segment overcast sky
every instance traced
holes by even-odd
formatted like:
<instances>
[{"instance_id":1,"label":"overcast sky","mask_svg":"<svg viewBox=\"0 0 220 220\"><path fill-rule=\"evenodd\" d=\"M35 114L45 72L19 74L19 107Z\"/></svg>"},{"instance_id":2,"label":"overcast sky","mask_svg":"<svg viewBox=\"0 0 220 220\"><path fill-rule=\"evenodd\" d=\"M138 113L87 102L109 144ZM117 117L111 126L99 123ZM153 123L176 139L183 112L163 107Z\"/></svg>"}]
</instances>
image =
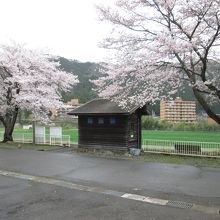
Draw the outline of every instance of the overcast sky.
<instances>
[{"instance_id":1,"label":"overcast sky","mask_svg":"<svg viewBox=\"0 0 220 220\"><path fill-rule=\"evenodd\" d=\"M103 61L107 54L107 51L98 47L98 43L109 33L109 27L99 21L96 9L95 9L94 4L111 2L113 0L0 0L0 5L1 9L0 16L0 25L1 29L0 40L0 44L7 43L11 40L21 43L25 43L30 48L48 49L50 53L85 62L86 61Z\"/></svg>"}]
</instances>

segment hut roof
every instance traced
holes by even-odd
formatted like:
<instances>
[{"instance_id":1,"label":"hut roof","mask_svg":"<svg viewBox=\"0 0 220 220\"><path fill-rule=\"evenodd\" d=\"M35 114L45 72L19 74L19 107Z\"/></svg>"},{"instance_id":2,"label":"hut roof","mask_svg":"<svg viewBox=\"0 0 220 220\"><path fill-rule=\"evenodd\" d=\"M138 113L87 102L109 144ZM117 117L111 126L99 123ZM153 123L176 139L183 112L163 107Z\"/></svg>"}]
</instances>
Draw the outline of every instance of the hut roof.
<instances>
[{"instance_id":1,"label":"hut roof","mask_svg":"<svg viewBox=\"0 0 220 220\"><path fill-rule=\"evenodd\" d=\"M136 111L140 106L130 106L125 109L124 109L114 102L107 99L95 99L91 101L90 101L79 107L68 113L68 114L73 115L95 114L120 114L127 115L132 113Z\"/></svg>"}]
</instances>

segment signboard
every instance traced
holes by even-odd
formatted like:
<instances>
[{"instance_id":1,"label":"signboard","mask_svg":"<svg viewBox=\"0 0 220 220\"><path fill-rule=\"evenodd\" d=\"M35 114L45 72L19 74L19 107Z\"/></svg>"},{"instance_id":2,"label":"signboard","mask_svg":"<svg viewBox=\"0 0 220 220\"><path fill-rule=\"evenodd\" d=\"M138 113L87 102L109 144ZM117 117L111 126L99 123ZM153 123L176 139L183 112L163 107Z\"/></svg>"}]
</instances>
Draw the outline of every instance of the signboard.
<instances>
[{"instance_id":1,"label":"signboard","mask_svg":"<svg viewBox=\"0 0 220 220\"><path fill-rule=\"evenodd\" d=\"M35 127L35 143L38 144L44 144L46 142L45 133L45 127Z\"/></svg>"},{"instance_id":2,"label":"signboard","mask_svg":"<svg viewBox=\"0 0 220 220\"><path fill-rule=\"evenodd\" d=\"M53 145L58 145L56 144L62 145L62 127L50 127L50 144Z\"/></svg>"},{"instance_id":3,"label":"signboard","mask_svg":"<svg viewBox=\"0 0 220 220\"><path fill-rule=\"evenodd\" d=\"M62 136L62 127L50 127L50 136L53 137L61 138Z\"/></svg>"}]
</instances>

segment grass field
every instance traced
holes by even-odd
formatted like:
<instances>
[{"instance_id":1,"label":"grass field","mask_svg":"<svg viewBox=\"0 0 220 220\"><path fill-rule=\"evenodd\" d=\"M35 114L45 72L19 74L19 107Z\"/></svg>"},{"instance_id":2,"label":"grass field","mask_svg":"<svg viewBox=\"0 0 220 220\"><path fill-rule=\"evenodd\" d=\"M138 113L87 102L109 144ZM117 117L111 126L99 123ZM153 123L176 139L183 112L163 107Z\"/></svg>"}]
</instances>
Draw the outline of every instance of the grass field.
<instances>
[{"instance_id":1,"label":"grass field","mask_svg":"<svg viewBox=\"0 0 220 220\"><path fill-rule=\"evenodd\" d=\"M145 139L150 139L165 140L169 140L188 141L207 142L220 142L220 132L210 132L186 131L159 131L143 130L142 134L142 138Z\"/></svg>"},{"instance_id":2,"label":"grass field","mask_svg":"<svg viewBox=\"0 0 220 220\"><path fill-rule=\"evenodd\" d=\"M159 131L143 130L142 133L142 139L148 139L167 140L187 141L207 142L220 142L220 132L204 132L184 131ZM72 140L77 141L78 133L78 131L76 130L63 130L63 135L70 135Z\"/></svg>"},{"instance_id":3,"label":"grass field","mask_svg":"<svg viewBox=\"0 0 220 220\"><path fill-rule=\"evenodd\" d=\"M150 139L165 140L169 140L188 141L207 142L220 142L220 132L211 132L181 131L157 131L147 130L143 130L142 133L142 139ZM77 142L78 140L78 130L74 129L63 129L63 135L70 135L71 139L71 142ZM14 133L32 133L32 130L15 129ZM49 134L49 130L47 128L46 133ZM3 132L3 129L0 129L0 132Z\"/></svg>"}]
</instances>

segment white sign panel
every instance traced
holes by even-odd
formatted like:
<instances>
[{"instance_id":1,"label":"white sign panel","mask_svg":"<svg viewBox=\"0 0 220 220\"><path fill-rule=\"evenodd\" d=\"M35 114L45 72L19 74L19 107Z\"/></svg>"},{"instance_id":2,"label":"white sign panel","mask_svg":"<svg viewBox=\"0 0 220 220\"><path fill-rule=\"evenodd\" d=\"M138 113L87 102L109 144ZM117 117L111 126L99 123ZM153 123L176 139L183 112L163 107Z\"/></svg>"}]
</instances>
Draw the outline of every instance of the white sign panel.
<instances>
[{"instance_id":1,"label":"white sign panel","mask_svg":"<svg viewBox=\"0 0 220 220\"><path fill-rule=\"evenodd\" d=\"M45 142L45 127L35 127L35 143L38 144L44 144Z\"/></svg>"},{"instance_id":2,"label":"white sign panel","mask_svg":"<svg viewBox=\"0 0 220 220\"><path fill-rule=\"evenodd\" d=\"M62 127L50 127L50 145L62 145Z\"/></svg>"},{"instance_id":3,"label":"white sign panel","mask_svg":"<svg viewBox=\"0 0 220 220\"><path fill-rule=\"evenodd\" d=\"M61 138L62 136L62 127L50 127L50 136L53 137Z\"/></svg>"}]
</instances>

